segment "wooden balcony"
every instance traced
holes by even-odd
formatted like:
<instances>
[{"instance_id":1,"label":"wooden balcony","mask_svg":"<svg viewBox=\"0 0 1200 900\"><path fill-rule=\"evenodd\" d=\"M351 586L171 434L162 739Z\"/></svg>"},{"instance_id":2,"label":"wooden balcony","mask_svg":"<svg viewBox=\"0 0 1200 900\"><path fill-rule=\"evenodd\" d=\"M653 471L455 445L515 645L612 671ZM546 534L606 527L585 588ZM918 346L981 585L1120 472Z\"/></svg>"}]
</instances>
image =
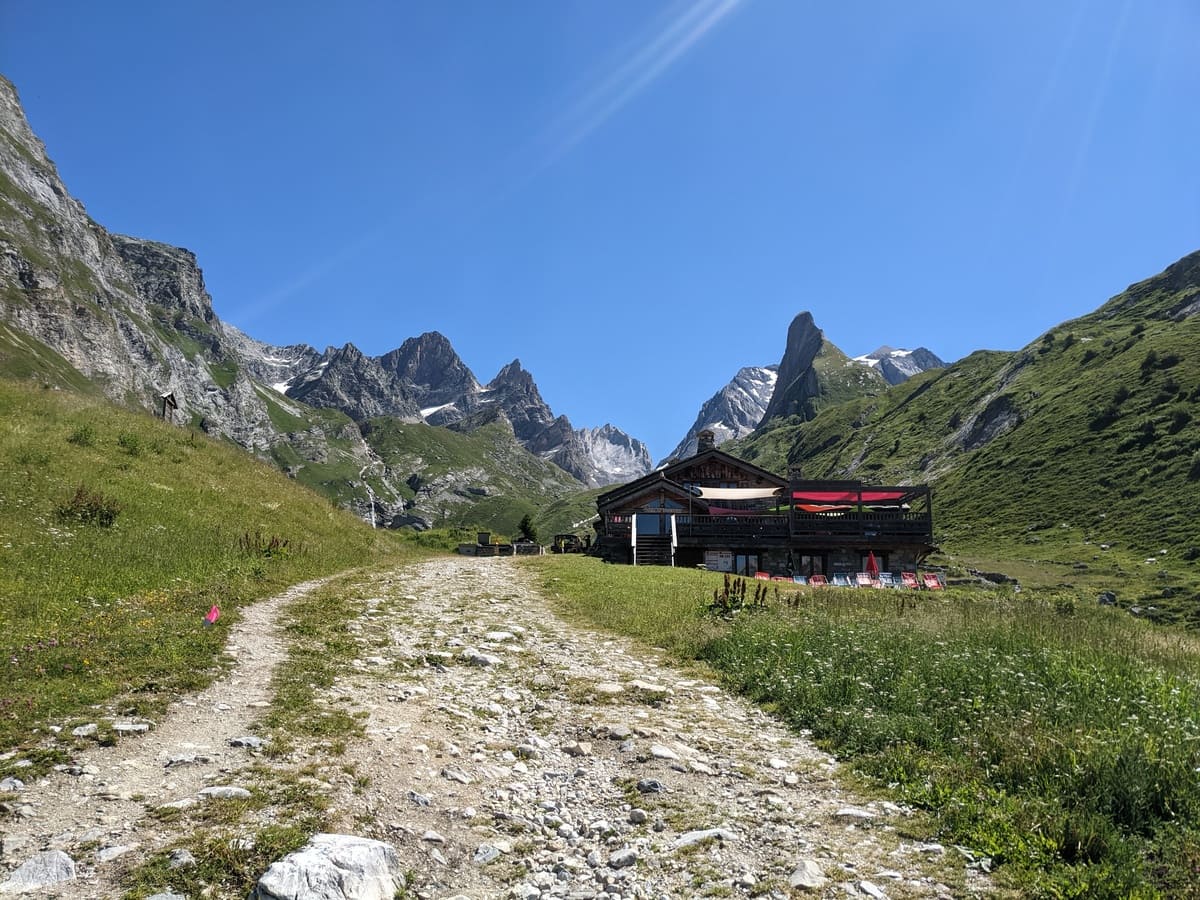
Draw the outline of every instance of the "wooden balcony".
<instances>
[{"instance_id":1,"label":"wooden balcony","mask_svg":"<svg viewBox=\"0 0 1200 900\"><path fill-rule=\"evenodd\" d=\"M732 546L779 546L802 544L838 546L928 543L932 542L932 516L927 512L898 511L894 512L868 511L848 511L836 515L803 513L766 515L715 516L705 515L676 515L675 526L679 544L687 546L727 545ZM628 542L631 536L631 524L627 516L606 517L604 532L606 538Z\"/></svg>"}]
</instances>

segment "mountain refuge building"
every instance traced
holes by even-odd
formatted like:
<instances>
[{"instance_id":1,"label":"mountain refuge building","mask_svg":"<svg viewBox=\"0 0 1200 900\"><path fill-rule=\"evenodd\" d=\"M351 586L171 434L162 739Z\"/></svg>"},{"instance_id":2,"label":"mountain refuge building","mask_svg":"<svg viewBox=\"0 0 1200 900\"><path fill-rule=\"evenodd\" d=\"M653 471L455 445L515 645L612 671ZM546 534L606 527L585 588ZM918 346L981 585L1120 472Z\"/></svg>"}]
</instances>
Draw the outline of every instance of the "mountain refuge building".
<instances>
[{"instance_id":1,"label":"mountain refuge building","mask_svg":"<svg viewBox=\"0 0 1200 900\"><path fill-rule=\"evenodd\" d=\"M596 553L609 562L637 565L704 566L708 569L752 576L763 571L775 575L828 575L867 571L871 554L882 571L914 570L935 549L930 490L926 485L876 486L857 481L805 480L796 469L786 479L716 449L711 432L701 432L696 455L670 463L648 475L612 489L597 497Z\"/></svg>"}]
</instances>

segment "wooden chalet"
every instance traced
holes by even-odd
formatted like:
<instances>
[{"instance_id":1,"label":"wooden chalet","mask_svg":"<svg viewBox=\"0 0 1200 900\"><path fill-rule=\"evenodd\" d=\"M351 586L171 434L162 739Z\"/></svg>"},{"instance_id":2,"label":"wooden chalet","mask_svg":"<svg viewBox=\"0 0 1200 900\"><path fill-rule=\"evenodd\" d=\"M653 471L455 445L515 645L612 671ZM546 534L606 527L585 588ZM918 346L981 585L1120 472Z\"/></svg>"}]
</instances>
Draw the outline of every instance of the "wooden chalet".
<instances>
[{"instance_id":1,"label":"wooden chalet","mask_svg":"<svg viewBox=\"0 0 1200 900\"><path fill-rule=\"evenodd\" d=\"M596 553L611 562L641 565L700 566L739 574L806 575L866 571L868 555L873 553L880 571L913 570L933 550L931 496L928 486L875 486L856 481L804 480L796 470L786 479L716 449L710 432L701 433L698 453L598 496Z\"/></svg>"}]
</instances>

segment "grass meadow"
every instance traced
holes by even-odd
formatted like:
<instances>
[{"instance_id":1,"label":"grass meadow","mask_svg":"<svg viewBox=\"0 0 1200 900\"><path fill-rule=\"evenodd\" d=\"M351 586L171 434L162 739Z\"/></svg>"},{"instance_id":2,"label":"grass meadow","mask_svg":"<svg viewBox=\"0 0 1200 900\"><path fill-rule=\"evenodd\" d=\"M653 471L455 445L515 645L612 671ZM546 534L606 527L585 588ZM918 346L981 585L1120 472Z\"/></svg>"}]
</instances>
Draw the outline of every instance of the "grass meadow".
<instances>
[{"instance_id":1,"label":"grass meadow","mask_svg":"<svg viewBox=\"0 0 1200 900\"><path fill-rule=\"evenodd\" d=\"M0 749L38 742L46 725L96 720L97 708L125 715L152 715L176 694L201 687L213 676L230 625L242 605L308 578L405 557L415 550L393 533L378 532L239 449L188 430L73 394L0 381L0 472ZM216 627L204 628L201 620L214 603L223 613Z\"/></svg>"},{"instance_id":2,"label":"grass meadow","mask_svg":"<svg viewBox=\"0 0 1200 900\"><path fill-rule=\"evenodd\" d=\"M711 666L729 686L763 705L893 796L928 812L934 837L988 859L999 880L1027 895L1050 897L1200 897L1200 642L1189 633L1157 627L1066 589L1022 592L958 588L940 594L846 589L792 589L769 600L768 608L721 616L709 608L723 576L696 571L609 566L585 557L533 560L547 592L567 614Z\"/></svg>"}]
</instances>

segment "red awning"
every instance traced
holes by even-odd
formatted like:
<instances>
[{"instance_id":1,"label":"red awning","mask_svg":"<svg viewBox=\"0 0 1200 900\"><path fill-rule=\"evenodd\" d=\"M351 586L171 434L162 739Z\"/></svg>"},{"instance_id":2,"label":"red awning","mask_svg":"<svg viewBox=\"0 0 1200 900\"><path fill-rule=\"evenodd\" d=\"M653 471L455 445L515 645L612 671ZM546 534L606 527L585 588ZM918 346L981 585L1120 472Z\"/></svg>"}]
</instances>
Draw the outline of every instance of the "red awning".
<instances>
[{"instance_id":1,"label":"red awning","mask_svg":"<svg viewBox=\"0 0 1200 900\"><path fill-rule=\"evenodd\" d=\"M910 491L891 491L865 490L860 493L855 491L798 491L793 493L793 500L811 503L856 503L860 502L869 503L875 503L901 500L909 495Z\"/></svg>"}]
</instances>

